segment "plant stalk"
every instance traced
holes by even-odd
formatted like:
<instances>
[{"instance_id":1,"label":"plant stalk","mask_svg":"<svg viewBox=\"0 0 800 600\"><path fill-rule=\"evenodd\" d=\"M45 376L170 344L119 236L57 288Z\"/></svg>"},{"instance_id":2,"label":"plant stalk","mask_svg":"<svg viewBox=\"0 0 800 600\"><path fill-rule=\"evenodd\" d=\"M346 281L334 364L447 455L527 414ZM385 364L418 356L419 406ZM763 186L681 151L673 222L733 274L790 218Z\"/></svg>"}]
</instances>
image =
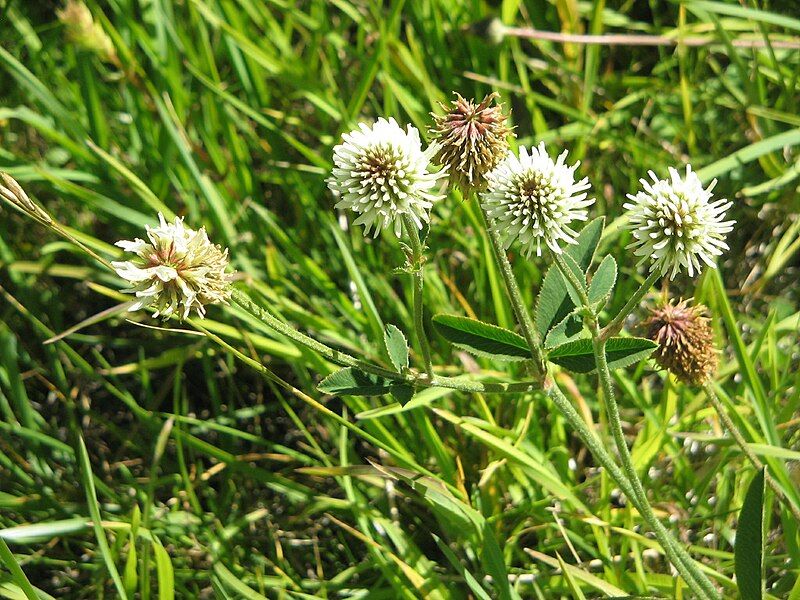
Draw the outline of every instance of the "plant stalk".
<instances>
[{"instance_id":1,"label":"plant stalk","mask_svg":"<svg viewBox=\"0 0 800 600\"><path fill-rule=\"evenodd\" d=\"M738 428L728 414L718 396L711 380L707 379L702 386L707 397L710 401L727 431L732 437L750 463L759 471L766 466L763 463L748 446L747 442ZM778 498L782 502L790 509L795 519L800 523L800 509L796 506L788 499L775 479L765 469L765 480Z\"/></svg>"},{"instance_id":2,"label":"plant stalk","mask_svg":"<svg viewBox=\"0 0 800 600\"><path fill-rule=\"evenodd\" d=\"M413 282L413 305L414 325L417 339L422 352L425 370L429 377L433 377L433 371L430 347L424 327L423 299L424 277L423 267L424 257L424 250L415 224L409 215L403 215L403 221L406 232L411 243L412 256L410 256Z\"/></svg>"},{"instance_id":3,"label":"plant stalk","mask_svg":"<svg viewBox=\"0 0 800 600\"><path fill-rule=\"evenodd\" d=\"M623 431L618 407L612 385L606 354L606 342L603 338L595 320L591 324L594 354L599 378L601 383L611 430L623 468L624 476L629 482L633 496L628 497L637 500L640 513L653 531L670 560L700 599L718 599L719 595L711 582L700 570L698 566L685 549L679 544L656 516L650 504L645 491L636 471Z\"/></svg>"},{"instance_id":4,"label":"plant stalk","mask_svg":"<svg viewBox=\"0 0 800 600\"><path fill-rule=\"evenodd\" d=\"M604 327L600 333L601 339L607 340L621 331L626 319L638 305L644 296L658 280L661 276L660 271L652 271L615 317Z\"/></svg>"},{"instance_id":5,"label":"plant stalk","mask_svg":"<svg viewBox=\"0 0 800 600\"><path fill-rule=\"evenodd\" d=\"M548 393L560 411L579 435L586 446L610 474L652 529L671 563L677 568L690 588L701 600L716 600L718 596L711 582L701 572L689 554L681 547L655 515L638 478L622 432L618 409L613 394L605 352L605 341L600 339L596 321L592 318L593 335L595 342L596 359L607 399L614 438L617 443L624 470L620 469L601 442L590 430L574 408L555 385L549 385ZM585 307L589 310L589 300L585 290L585 285L581 285L560 254L553 253L556 264L564 276L575 289ZM514 287L518 290L512 271L509 273ZM602 360L596 356L598 348L602 350ZM645 292L640 290L640 299Z\"/></svg>"},{"instance_id":6,"label":"plant stalk","mask_svg":"<svg viewBox=\"0 0 800 600\"><path fill-rule=\"evenodd\" d=\"M480 210L484 220L484 225L493 248L495 258L500 268L501 272L513 310L524 337L530 349L533 360L534 373L536 377L543 378L547 372L538 333L533 320L526 306L499 234L491 225L489 217L481 205Z\"/></svg>"},{"instance_id":7,"label":"plant stalk","mask_svg":"<svg viewBox=\"0 0 800 600\"><path fill-rule=\"evenodd\" d=\"M359 359L345 352L334 349L304 334L276 317L268 310L261 307L240 290L233 290L232 300L250 314L280 334L313 351L332 363L345 367L350 367L388 379L425 387L442 387L470 393L488 393L505 394L526 393L543 389L541 383L537 381L497 382L483 382L464 378L422 374L411 372L402 374Z\"/></svg>"}]
</instances>

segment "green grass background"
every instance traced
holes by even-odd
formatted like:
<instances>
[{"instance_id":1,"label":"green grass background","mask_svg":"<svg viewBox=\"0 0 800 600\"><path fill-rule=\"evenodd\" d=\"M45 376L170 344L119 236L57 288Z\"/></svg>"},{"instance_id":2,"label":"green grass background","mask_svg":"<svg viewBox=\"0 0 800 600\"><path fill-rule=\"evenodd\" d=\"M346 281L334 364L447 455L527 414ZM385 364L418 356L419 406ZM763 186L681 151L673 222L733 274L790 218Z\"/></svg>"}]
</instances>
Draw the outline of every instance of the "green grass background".
<instances>
[{"instance_id":1,"label":"green grass background","mask_svg":"<svg viewBox=\"0 0 800 600\"><path fill-rule=\"evenodd\" d=\"M387 115L427 131L430 111L456 91L475 98L496 89L511 109L519 145L546 141L552 154L565 147L594 185L595 213L608 215L601 251L615 255L622 272L608 312L613 315L641 281L620 219L624 197L647 172L691 162L706 182L717 176L716 194L734 199L731 249L718 270L669 283L669 296L694 296L711 306L721 352L719 390L758 454L778 464L798 457L798 194L800 127L800 50L740 48L732 40L798 40L800 25L794 1L538 0L515 1L137 0L87 1L96 21L112 40L119 60L108 63L68 41L51 0L0 0L0 165L91 247L114 258L113 242L138 236L159 210L207 227L212 240L227 246L241 278L282 317L331 344L383 363L382 327L394 323L410 334L410 289L402 273L403 252L390 234L368 241L335 212L325 184L334 143L361 120ZM49 345L43 341L122 301L120 281L72 247L4 206L0 216L0 531L33 586L56 598L324 598L511 597L506 581L524 598L580 598L628 594L681 596L659 549L550 404L539 396L503 397L424 391L403 411L388 398L320 398L314 385L333 368L232 307L211 309L206 326L244 354L259 360L393 451L380 450L354 431L266 381L207 338L135 327L154 322L144 314L114 315ZM702 395L644 364L615 374L635 459L657 510L730 597L735 597L732 545L738 511L753 471L721 429ZM512 327L512 317L475 209L452 196L434 209L425 291L427 313L454 312ZM570 33L645 33L708 38L699 48L596 46L492 38L490 22ZM798 526L780 506L770 506L765 561L766 588L774 598L800 597ZM594 380L558 375L579 409L605 431ZM434 336L436 361L446 373L505 367L462 355ZM512 256L514 266L531 305L547 264ZM0 597L20 598L24 581L1 551ZM414 467L388 481L374 465ZM455 507L442 500L442 485L460 499Z\"/></svg>"}]
</instances>

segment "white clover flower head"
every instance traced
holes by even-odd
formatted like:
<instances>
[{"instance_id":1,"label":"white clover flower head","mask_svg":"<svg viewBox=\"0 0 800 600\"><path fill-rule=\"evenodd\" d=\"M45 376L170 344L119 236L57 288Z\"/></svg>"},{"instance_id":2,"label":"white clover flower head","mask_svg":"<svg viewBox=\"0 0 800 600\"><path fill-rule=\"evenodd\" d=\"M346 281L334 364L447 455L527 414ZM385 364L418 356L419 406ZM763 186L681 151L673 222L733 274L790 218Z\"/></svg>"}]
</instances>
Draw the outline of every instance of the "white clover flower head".
<instances>
[{"instance_id":1,"label":"white clover flower head","mask_svg":"<svg viewBox=\"0 0 800 600\"><path fill-rule=\"evenodd\" d=\"M423 151L419 131L410 124L405 131L392 119L379 118L371 127L362 122L356 130L343 135L343 143L334 148L334 166L331 177L327 181L329 188L340 198L335 208L352 210L359 215L353 224L365 226L366 234L373 230L375 238L381 230L392 225L395 235L400 237L404 215L408 215L420 230L429 219L429 212L435 202L443 197L440 184L445 175L445 170L431 171L431 157L439 150L436 144Z\"/></svg>"},{"instance_id":2,"label":"white clover flower head","mask_svg":"<svg viewBox=\"0 0 800 600\"><path fill-rule=\"evenodd\" d=\"M685 267L691 277L702 271L703 263L715 269L714 259L728 249L724 236L734 228L735 220L723 221L724 215L733 203L723 199L711 201L716 179L705 189L696 173L687 165L684 178L674 167L669 169L670 178L661 180L652 172L648 172L653 182L641 179L643 190L634 195L628 194L630 201L623 205L628 211L629 226L635 240L627 247L635 249L634 254L641 257L640 263L650 261L650 272L658 271L663 275L669 274L671 279Z\"/></svg>"},{"instance_id":3,"label":"white clover flower head","mask_svg":"<svg viewBox=\"0 0 800 600\"><path fill-rule=\"evenodd\" d=\"M119 241L116 245L137 255L131 260L112 263L118 275L130 283L131 287L122 291L136 294L137 300L129 310L134 311L143 308L154 308L154 316L167 318L173 315L185 320L194 309L201 318L205 316L205 304L227 303L231 295L230 285L232 276L225 271L228 265L228 250L211 243L204 228L193 230L186 227L182 218L177 217L171 224L159 212L159 226L147 228L147 240Z\"/></svg>"},{"instance_id":4,"label":"white clover flower head","mask_svg":"<svg viewBox=\"0 0 800 600\"><path fill-rule=\"evenodd\" d=\"M567 151L563 152L555 161L548 155L543 142L538 147L520 148L519 156L511 153L492 171L487 176L488 187L481 195L481 201L494 229L500 233L507 249L517 238L522 245L524 254L529 257L535 248L537 256L541 256L543 244L556 253L561 253L561 244L575 244L577 233L570 225L573 221L587 221L588 215L587 208L594 203L594 198L587 198L586 190L590 188L588 177L576 182L575 172L580 163L570 166L566 165Z\"/></svg>"}]
</instances>

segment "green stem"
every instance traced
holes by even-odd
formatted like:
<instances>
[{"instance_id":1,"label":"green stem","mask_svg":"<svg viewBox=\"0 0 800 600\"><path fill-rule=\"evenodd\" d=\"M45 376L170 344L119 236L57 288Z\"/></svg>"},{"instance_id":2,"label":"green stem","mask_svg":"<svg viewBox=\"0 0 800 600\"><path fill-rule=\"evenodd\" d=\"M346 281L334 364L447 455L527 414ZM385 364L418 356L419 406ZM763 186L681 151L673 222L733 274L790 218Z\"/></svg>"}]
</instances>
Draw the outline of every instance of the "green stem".
<instances>
[{"instance_id":1,"label":"green stem","mask_svg":"<svg viewBox=\"0 0 800 600\"><path fill-rule=\"evenodd\" d=\"M587 425L557 385L553 384L548 387L548 395L573 429L577 432L583 443L631 502L634 508L643 516L649 507L646 501L642 502L636 493L631 481L613 459L603 443ZM681 568L678 556L679 552L673 548L678 545L664 542L665 537L671 540L671 536L664 526L654 517L655 524L649 522L661 543L665 553L670 562L676 565L689 586L698 597L705 599L718 597L706 593L699 583L685 573L686 570Z\"/></svg>"},{"instance_id":2,"label":"green stem","mask_svg":"<svg viewBox=\"0 0 800 600\"><path fill-rule=\"evenodd\" d=\"M412 256L411 263L413 282L413 311L416 336L422 352L426 372L431 378L433 375L432 361L430 347L424 327L423 302L424 274L423 269L424 249L419 237L416 225L409 215L404 215L403 220L406 232L411 243Z\"/></svg>"},{"instance_id":3,"label":"green stem","mask_svg":"<svg viewBox=\"0 0 800 600\"><path fill-rule=\"evenodd\" d=\"M652 287L661 276L660 271L653 271L648 276L615 317L601 331L600 336L604 341L620 332L626 319L637 306L644 296Z\"/></svg>"},{"instance_id":4,"label":"green stem","mask_svg":"<svg viewBox=\"0 0 800 600\"><path fill-rule=\"evenodd\" d=\"M530 349L533 360L534 372L537 377L543 377L547 373L538 333L533 320L525 304L506 252L499 234L491 224L488 216L481 205L481 212L483 216L485 228L493 248L494 254L502 275L512 307L524 337Z\"/></svg>"},{"instance_id":5,"label":"green stem","mask_svg":"<svg viewBox=\"0 0 800 600\"><path fill-rule=\"evenodd\" d=\"M422 375L412 372L401 374L364 361L344 352L332 348L299 331L294 327L280 320L268 310L258 305L239 289L232 292L232 300L250 314L274 330L301 345L315 352L330 362L341 366L354 368L392 380L401 381L424 387L442 387L470 393L487 393L508 394L525 393L541 390L541 383L537 381L499 382L484 382L456 377Z\"/></svg>"},{"instance_id":6,"label":"green stem","mask_svg":"<svg viewBox=\"0 0 800 600\"><path fill-rule=\"evenodd\" d=\"M590 304L586 289L585 282L581 282L577 277L573 271L566 263L562 254L553 252L551 253L556 264L562 274L577 293L583 306L588 308Z\"/></svg>"},{"instance_id":7,"label":"green stem","mask_svg":"<svg viewBox=\"0 0 800 600\"><path fill-rule=\"evenodd\" d=\"M190 319L190 324L220 346L231 352L240 360L262 374L270 381L288 391L311 407L352 431L373 445L384 450L400 463L427 476L436 477L433 473L415 461L412 454L406 450L401 451L376 437L365 430L352 423L344 417L281 378L260 362L246 355L215 334L204 328L200 320ZM460 493L452 484L446 484L448 488L456 493Z\"/></svg>"},{"instance_id":8,"label":"green stem","mask_svg":"<svg viewBox=\"0 0 800 600\"><path fill-rule=\"evenodd\" d=\"M706 379L702 386L704 391L717 413L725 428L730 434L745 456L756 469L760 470L765 467L761 460L753 453L744 437L727 412L719 398L710 379ZM787 498L777 481L765 470L765 480L775 494L791 511L796 520L800 523L800 509Z\"/></svg>"},{"instance_id":9,"label":"green stem","mask_svg":"<svg viewBox=\"0 0 800 600\"><path fill-rule=\"evenodd\" d=\"M652 529L672 564L676 567L688 584L699 598L708 599L715 599L719 597L712 583L700 570L698 566L685 549L679 544L656 516L650 504L645 491L636 471L622 428L618 405L615 398L606 356L606 342L602 337L596 321L592 321L591 325L594 353L597 369L603 392L610 426L620 459L623 466L624 475L630 485L633 496L628 497L637 501L639 512Z\"/></svg>"},{"instance_id":10,"label":"green stem","mask_svg":"<svg viewBox=\"0 0 800 600\"><path fill-rule=\"evenodd\" d=\"M277 332L312 350L324 358L337 365L356 368L365 372L392 379L398 379L398 373L358 359L346 353L334 349L302 333L295 328L277 318L268 310L263 308L255 303L245 294L237 289L232 291L232 300L252 315Z\"/></svg>"}]
</instances>

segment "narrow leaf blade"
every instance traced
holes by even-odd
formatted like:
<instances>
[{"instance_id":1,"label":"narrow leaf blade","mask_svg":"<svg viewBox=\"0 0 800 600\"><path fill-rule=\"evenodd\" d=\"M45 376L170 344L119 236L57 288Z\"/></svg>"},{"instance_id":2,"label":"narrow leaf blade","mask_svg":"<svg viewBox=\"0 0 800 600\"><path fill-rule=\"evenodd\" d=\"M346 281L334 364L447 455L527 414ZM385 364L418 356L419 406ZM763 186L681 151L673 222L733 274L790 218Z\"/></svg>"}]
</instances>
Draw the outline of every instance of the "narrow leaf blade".
<instances>
[{"instance_id":1,"label":"narrow leaf blade","mask_svg":"<svg viewBox=\"0 0 800 600\"><path fill-rule=\"evenodd\" d=\"M439 333L455 346L478 356L506 361L520 361L531 358L530 351L524 338L514 332L470 318L451 315L440 314L433 317L433 323Z\"/></svg>"},{"instance_id":2,"label":"narrow leaf blade","mask_svg":"<svg viewBox=\"0 0 800 600\"><path fill-rule=\"evenodd\" d=\"M740 513L734 548L735 568L738 589L742 600L762 600L763 529L765 480L765 473L763 469L753 479L747 491Z\"/></svg>"},{"instance_id":3,"label":"narrow leaf blade","mask_svg":"<svg viewBox=\"0 0 800 600\"><path fill-rule=\"evenodd\" d=\"M363 396L381 395L390 392L394 382L375 375L366 373L350 367L346 367L333 373L321 381L316 388L321 392L329 394Z\"/></svg>"},{"instance_id":4,"label":"narrow leaf blade","mask_svg":"<svg viewBox=\"0 0 800 600\"><path fill-rule=\"evenodd\" d=\"M624 368L649 356L657 346L653 341L642 338L630 337L615 337L608 340L606 347L607 362L610 369ZM559 346L551 350L548 356L549 360L571 371L578 373L590 373L596 369L593 347L591 339L580 339Z\"/></svg>"}]
</instances>

